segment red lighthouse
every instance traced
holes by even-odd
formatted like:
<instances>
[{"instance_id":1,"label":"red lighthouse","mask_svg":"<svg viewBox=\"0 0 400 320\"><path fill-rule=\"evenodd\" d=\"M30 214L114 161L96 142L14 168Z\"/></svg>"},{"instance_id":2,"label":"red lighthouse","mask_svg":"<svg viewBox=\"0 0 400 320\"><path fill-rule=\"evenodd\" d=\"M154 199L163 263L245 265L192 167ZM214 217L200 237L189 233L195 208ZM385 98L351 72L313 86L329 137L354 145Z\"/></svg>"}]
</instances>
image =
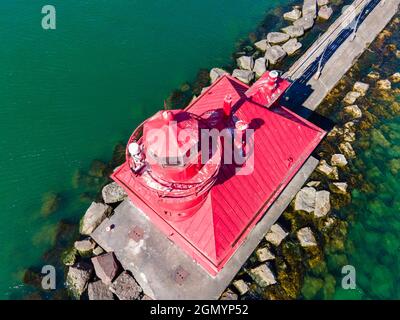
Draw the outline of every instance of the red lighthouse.
<instances>
[{"instance_id":1,"label":"red lighthouse","mask_svg":"<svg viewBox=\"0 0 400 320\"><path fill-rule=\"evenodd\" d=\"M126 161L111 177L126 190L133 204L145 213L157 227L212 275L217 274L246 238L248 234L296 173L325 135L323 130L279 104L278 100L289 86L289 82L278 77L277 72L272 71L264 74L251 88L230 76L224 76L219 79L184 110L164 110L155 114L136 129L129 140L126 155Z\"/></svg>"}]
</instances>

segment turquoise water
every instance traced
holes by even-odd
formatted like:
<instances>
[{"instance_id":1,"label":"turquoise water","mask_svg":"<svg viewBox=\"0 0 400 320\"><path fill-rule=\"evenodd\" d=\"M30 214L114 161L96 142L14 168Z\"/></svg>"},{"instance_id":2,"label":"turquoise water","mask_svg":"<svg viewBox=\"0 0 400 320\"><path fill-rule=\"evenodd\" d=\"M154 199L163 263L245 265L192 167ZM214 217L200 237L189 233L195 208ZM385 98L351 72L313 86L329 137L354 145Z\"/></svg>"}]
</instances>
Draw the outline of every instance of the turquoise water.
<instances>
[{"instance_id":1,"label":"turquoise water","mask_svg":"<svg viewBox=\"0 0 400 320\"><path fill-rule=\"evenodd\" d=\"M204 1L186 0L163 1L89 0L50 1L57 9L57 29L48 31L41 29L41 8L49 1L3 0L0 5L0 151L0 222L0 243L1 247L0 268L0 299L20 298L31 291L22 281L24 270L31 265L40 266L55 259L48 254L43 257L45 251L66 239L59 232L69 233L76 229L68 224L77 222L103 181L96 173L85 179L84 185L78 178L78 171L87 172L94 158L109 161L116 142L125 140L138 123L160 108L172 90L183 83L194 79L199 68L209 68L227 63L237 41L246 37L264 17L265 11L290 1L252 0L208 0ZM48 200L47 206L43 206L43 198Z\"/></svg>"}]
</instances>

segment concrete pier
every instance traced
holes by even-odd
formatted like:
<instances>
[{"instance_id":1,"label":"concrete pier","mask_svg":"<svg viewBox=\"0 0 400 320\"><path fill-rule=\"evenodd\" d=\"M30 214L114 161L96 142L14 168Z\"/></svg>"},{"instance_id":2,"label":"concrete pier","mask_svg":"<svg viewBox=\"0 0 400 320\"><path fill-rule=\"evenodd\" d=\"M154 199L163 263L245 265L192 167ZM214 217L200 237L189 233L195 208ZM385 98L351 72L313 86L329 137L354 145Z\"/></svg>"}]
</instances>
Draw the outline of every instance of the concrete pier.
<instances>
[{"instance_id":1,"label":"concrete pier","mask_svg":"<svg viewBox=\"0 0 400 320\"><path fill-rule=\"evenodd\" d=\"M256 226L216 278L212 277L154 226L151 221L128 200L124 201L115 211L113 216L106 220L90 235L105 251L113 251L123 267L131 272L146 294L154 299L218 299L267 232L280 216L317 166L319 160L310 157ZM296 107L304 107L308 111L315 110L322 101L397 12L400 0L356 0L331 26L283 76L294 81L285 96L286 104ZM110 225L115 225L111 232L107 230Z\"/></svg>"}]
</instances>

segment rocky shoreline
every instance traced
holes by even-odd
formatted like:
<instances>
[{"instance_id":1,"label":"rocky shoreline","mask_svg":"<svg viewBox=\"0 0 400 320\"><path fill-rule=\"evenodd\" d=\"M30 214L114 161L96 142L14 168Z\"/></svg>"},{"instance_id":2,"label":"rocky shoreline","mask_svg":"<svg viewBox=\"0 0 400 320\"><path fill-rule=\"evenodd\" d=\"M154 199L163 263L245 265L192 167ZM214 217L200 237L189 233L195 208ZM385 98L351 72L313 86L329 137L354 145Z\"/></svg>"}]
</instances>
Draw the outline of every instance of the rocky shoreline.
<instances>
[{"instance_id":1,"label":"rocky shoreline","mask_svg":"<svg viewBox=\"0 0 400 320\"><path fill-rule=\"evenodd\" d=\"M365 112L356 102L364 97L372 84L381 90L391 87L390 81L370 78L378 83L357 82L344 99L345 106L342 113L347 122L334 128L329 134L327 140L340 141L339 148L329 145L328 152L319 150L318 155L322 159L316 171L306 185L297 195L276 225L274 225L224 293L220 299L280 299L313 298L319 290L323 290L323 298L331 298L336 281L333 275L328 275L321 279L314 275L326 272L327 264L324 260L324 251L334 252L337 266L346 261L340 252L344 251L348 224L347 220L337 218L332 212L352 201L350 195L352 184L348 182L348 172L355 155L352 145L356 138L357 128L365 117ZM71 248L62 253L62 259L67 268L66 284L74 298L97 300L102 299L149 299L129 272L123 270L113 253L106 253L90 239L90 234L101 222L104 218L112 215L113 210L126 196L123 190L113 182L103 187L101 196L96 197L82 219L79 229L81 235ZM338 9L342 2L325 0L307 1L282 15L291 24L280 31L262 34L261 39L253 38L253 46L246 45L235 56L237 66L225 68L213 68L210 72L202 70L194 84L184 86L172 94L168 100L168 105L185 106L193 98L192 93L198 95L220 76L231 71L233 76L246 83L251 83L268 69L279 67L285 58L299 52L302 46L298 39L305 36L315 23L332 16L332 7ZM123 145L118 145L114 151L114 158L108 165L95 160L88 175L77 174L74 179L78 185L83 180L103 184L107 182L107 177L124 159L125 150ZM53 194L48 196L48 201L43 210L48 211L57 206L58 196ZM327 143L324 142L320 149L325 150ZM31 278L35 278L35 274L30 271ZM312 269L312 276L306 275ZM28 281L32 282L28 275Z\"/></svg>"}]
</instances>

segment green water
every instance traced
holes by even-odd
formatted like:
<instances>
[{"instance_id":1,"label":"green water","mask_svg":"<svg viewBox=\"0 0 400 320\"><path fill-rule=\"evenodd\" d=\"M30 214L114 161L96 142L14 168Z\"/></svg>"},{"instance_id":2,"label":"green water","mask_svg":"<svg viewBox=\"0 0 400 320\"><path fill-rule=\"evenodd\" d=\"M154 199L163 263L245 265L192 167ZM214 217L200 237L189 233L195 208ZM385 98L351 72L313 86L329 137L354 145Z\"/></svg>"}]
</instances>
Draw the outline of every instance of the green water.
<instances>
[{"instance_id":1,"label":"green water","mask_svg":"<svg viewBox=\"0 0 400 320\"><path fill-rule=\"evenodd\" d=\"M55 0L50 2L57 9L57 29L46 31L41 28L41 8L49 1L3 0L0 5L0 173L0 243L1 247L0 268L0 299L22 297L31 290L21 280L26 267L40 266L49 261L49 257L43 257L44 252L60 241L57 233L67 227L58 223L63 219L76 223L88 205L90 197L81 196L83 192L95 195L102 178L91 177L84 187L76 182L77 170L88 171L92 159L110 160L113 148L118 141L125 141L133 129L144 119L159 109L172 90L183 83L194 79L199 68L210 68L228 63L237 41L247 36L263 18L265 11L290 1L252 0L208 0L204 1L188 0L135 1L121 0ZM60 200L57 210L49 215L43 215L42 199L49 192L57 193Z\"/></svg>"}]
</instances>

